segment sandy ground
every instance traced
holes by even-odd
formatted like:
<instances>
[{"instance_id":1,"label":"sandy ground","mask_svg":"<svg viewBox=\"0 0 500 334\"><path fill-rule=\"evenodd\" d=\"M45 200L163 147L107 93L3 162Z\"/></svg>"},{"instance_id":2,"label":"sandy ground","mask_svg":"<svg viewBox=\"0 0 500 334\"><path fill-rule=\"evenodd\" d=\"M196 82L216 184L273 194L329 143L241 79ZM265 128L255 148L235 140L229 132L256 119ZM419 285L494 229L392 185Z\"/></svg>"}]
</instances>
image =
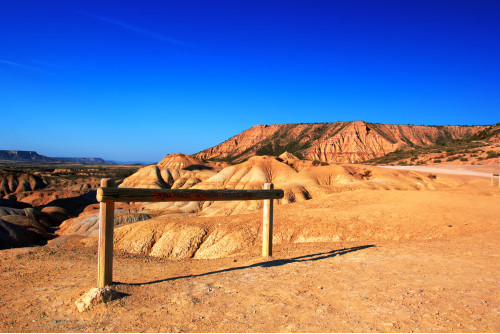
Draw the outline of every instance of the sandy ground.
<instances>
[{"instance_id":1,"label":"sandy ground","mask_svg":"<svg viewBox=\"0 0 500 334\"><path fill-rule=\"evenodd\" d=\"M479 177L487 177L491 179L492 173L500 174L500 166L496 165L487 166L471 165L444 165L440 166L436 165L434 166L379 166L386 168L408 170L424 172L437 173L460 175L474 176Z\"/></svg>"},{"instance_id":2,"label":"sandy ground","mask_svg":"<svg viewBox=\"0 0 500 334\"><path fill-rule=\"evenodd\" d=\"M500 230L498 225L500 213L500 189L489 185L489 179L482 179L472 183L437 191L360 190L335 194L322 199L284 205L275 208L275 224L277 229L290 228L307 230L308 240L342 231L342 238L337 242L283 242L276 246L273 258L261 258L258 243L237 256L208 260L169 260L116 252L115 257L113 288L125 294L124 298L97 306L94 310L79 313L74 304L76 299L96 285L96 249L82 247L77 242L58 247L50 246L0 250L0 332L7 332L353 332L500 332ZM241 221L261 220L261 213L242 216Z\"/></svg>"}]
</instances>

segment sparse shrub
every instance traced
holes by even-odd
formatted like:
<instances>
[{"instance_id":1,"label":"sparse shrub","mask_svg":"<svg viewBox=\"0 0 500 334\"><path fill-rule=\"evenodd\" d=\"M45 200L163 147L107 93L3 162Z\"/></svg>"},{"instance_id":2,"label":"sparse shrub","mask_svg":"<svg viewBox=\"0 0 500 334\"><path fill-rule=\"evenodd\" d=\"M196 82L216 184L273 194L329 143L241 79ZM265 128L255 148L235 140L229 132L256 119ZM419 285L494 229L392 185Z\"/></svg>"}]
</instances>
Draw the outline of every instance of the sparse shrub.
<instances>
[{"instance_id":1,"label":"sparse shrub","mask_svg":"<svg viewBox=\"0 0 500 334\"><path fill-rule=\"evenodd\" d=\"M462 157L461 156L460 161L468 161L468 158L466 157Z\"/></svg>"},{"instance_id":2,"label":"sparse shrub","mask_svg":"<svg viewBox=\"0 0 500 334\"><path fill-rule=\"evenodd\" d=\"M317 166L321 164L322 163L318 160L314 160L312 163L313 166Z\"/></svg>"},{"instance_id":3,"label":"sparse shrub","mask_svg":"<svg viewBox=\"0 0 500 334\"><path fill-rule=\"evenodd\" d=\"M435 180L437 178L436 174L430 173L428 175L429 180L430 179Z\"/></svg>"},{"instance_id":4,"label":"sparse shrub","mask_svg":"<svg viewBox=\"0 0 500 334\"><path fill-rule=\"evenodd\" d=\"M500 156L500 152L498 153L494 151L487 151L486 154L487 152L487 157L488 159L495 158Z\"/></svg>"},{"instance_id":5,"label":"sparse shrub","mask_svg":"<svg viewBox=\"0 0 500 334\"><path fill-rule=\"evenodd\" d=\"M440 163L443 161L439 159L434 159L434 161L432 162L436 163Z\"/></svg>"},{"instance_id":6,"label":"sparse shrub","mask_svg":"<svg viewBox=\"0 0 500 334\"><path fill-rule=\"evenodd\" d=\"M445 160L448 161L453 161L458 159L458 157L456 156L453 156L449 157Z\"/></svg>"},{"instance_id":7,"label":"sparse shrub","mask_svg":"<svg viewBox=\"0 0 500 334\"><path fill-rule=\"evenodd\" d=\"M364 170L364 172L360 174L361 178L364 179L369 179L372 175L372 174L371 170Z\"/></svg>"}]
</instances>

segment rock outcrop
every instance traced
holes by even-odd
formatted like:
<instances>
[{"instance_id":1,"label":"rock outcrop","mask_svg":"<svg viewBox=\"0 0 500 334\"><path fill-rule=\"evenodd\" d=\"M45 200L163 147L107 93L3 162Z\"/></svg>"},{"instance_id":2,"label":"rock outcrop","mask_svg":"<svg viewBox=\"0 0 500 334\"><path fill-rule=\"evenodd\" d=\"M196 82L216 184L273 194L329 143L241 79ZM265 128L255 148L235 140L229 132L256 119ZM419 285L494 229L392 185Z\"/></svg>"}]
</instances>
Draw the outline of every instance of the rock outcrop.
<instances>
[{"instance_id":1,"label":"rock outcrop","mask_svg":"<svg viewBox=\"0 0 500 334\"><path fill-rule=\"evenodd\" d=\"M303 124L257 125L239 134L216 146L195 154L194 157L201 159L223 159L235 162L240 162L254 155L266 155L279 156L286 151L300 158L332 163L349 163L360 162L385 155L398 149L417 146L426 146L440 143L444 143L470 136L486 128L486 126L431 126L409 125L390 125L357 121L346 122Z\"/></svg>"}]
</instances>

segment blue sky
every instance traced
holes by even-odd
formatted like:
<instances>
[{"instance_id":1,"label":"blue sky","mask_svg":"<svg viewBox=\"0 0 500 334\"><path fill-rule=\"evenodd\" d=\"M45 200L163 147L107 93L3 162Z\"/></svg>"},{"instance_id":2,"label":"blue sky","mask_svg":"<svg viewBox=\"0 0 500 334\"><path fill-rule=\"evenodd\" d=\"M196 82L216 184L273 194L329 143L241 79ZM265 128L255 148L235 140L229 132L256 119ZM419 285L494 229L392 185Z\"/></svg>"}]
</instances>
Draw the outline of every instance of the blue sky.
<instances>
[{"instance_id":1,"label":"blue sky","mask_svg":"<svg viewBox=\"0 0 500 334\"><path fill-rule=\"evenodd\" d=\"M256 124L327 122L355 120L396 124L458 125L467 124L492 124L500 121L500 1L381 0L239 1L202 0L120 1L46 0L42 1L2 0L0 4L0 110L1 114L0 149L35 150L44 155L101 157L112 160L159 161L165 154L179 152L191 154L215 145Z\"/></svg>"}]
</instances>

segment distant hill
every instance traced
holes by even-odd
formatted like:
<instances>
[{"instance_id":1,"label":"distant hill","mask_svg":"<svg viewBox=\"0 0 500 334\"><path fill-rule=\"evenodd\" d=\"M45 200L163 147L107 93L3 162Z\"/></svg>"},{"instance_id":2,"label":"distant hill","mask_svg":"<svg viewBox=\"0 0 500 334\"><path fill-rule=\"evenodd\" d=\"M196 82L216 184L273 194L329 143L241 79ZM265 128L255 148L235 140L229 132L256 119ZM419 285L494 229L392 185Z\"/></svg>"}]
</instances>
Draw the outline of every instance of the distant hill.
<instances>
[{"instance_id":1,"label":"distant hill","mask_svg":"<svg viewBox=\"0 0 500 334\"><path fill-rule=\"evenodd\" d=\"M12 163L47 164L87 164L91 165L98 164L114 164L114 162L106 161L101 158L79 158L57 157L49 157L41 155L34 151L3 150L0 150L0 163Z\"/></svg>"},{"instance_id":2,"label":"distant hill","mask_svg":"<svg viewBox=\"0 0 500 334\"><path fill-rule=\"evenodd\" d=\"M500 164L500 123L488 126L485 126L482 130L475 133L473 135L447 142L425 146L407 147L390 153L384 156L375 158L365 162L377 165L422 165L460 164L467 165L473 164L490 165L496 165Z\"/></svg>"},{"instance_id":3,"label":"distant hill","mask_svg":"<svg viewBox=\"0 0 500 334\"><path fill-rule=\"evenodd\" d=\"M233 137L218 145L195 154L196 158L235 163L242 162L255 155L265 155L278 156L287 151L298 158L331 163L345 163L360 162L384 156L392 152L417 147L423 147L437 145L443 145L481 133L489 126L435 126L413 125L399 125L371 123L360 121L351 121L347 122L291 124L257 125Z\"/></svg>"}]
</instances>

